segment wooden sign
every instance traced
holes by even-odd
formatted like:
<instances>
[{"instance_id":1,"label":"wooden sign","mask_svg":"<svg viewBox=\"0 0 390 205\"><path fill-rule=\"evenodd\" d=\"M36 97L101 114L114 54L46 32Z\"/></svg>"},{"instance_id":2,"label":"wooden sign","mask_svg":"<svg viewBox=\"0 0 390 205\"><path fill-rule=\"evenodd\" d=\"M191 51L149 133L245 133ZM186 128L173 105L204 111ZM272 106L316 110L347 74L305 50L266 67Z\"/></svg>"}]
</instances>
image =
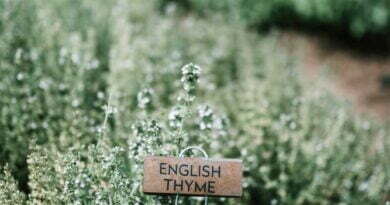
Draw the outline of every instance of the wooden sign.
<instances>
[{"instance_id":1,"label":"wooden sign","mask_svg":"<svg viewBox=\"0 0 390 205\"><path fill-rule=\"evenodd\" d=\"M242 193L242 164L241 160L227 159L223 159L219 160L215 159L195 158L160 157L157 156L147 156L144 161L144 171L143 192L147 194L183 194L181 195L214 196L240 197Z\"/></svg>"}]
</instances>

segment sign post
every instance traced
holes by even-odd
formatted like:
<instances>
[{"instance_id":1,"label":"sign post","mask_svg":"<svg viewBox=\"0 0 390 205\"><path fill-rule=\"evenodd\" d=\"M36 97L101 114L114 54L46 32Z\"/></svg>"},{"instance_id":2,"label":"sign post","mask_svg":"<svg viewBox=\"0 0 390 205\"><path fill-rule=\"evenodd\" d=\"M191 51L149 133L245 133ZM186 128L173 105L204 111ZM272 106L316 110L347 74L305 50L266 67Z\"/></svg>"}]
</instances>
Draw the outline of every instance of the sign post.
<instances>
[{"instance_id":1,"label":"sign post","mask_svg":"<svg viewBox=\"0 0 390 205\"><path fill-rule=\"evenodd\" d=\"M205 196L207 205L207 196L232 197L240 197L242 194L242 164L241 160L231 159L209 159L206 153L200 147L188 147L182 151L178 157L147 156L144 161L144 171L143 192L147 194L173 194L177 195L176 204L178 200L178 195L182 195ZM183 157L184 153L191 149L196 149L201 151L206 158L193 158Z\"/></svg>"}]
</instances>

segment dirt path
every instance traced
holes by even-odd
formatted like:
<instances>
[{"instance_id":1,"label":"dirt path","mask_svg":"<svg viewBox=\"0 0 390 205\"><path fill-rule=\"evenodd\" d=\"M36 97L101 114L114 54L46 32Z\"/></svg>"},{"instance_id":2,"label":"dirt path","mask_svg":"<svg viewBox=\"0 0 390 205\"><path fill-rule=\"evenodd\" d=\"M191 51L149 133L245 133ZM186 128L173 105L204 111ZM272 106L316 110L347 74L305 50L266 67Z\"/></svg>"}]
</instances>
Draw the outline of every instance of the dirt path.
<instances>
[{"instance_id":1,"label":"dirt path","mask_svg":"<svg viewBox=\"0 0 390 205\"><path fill-rule=\"evenodd\" d=\"M330 76L328 84L332 91L334 91L337 95L344 96L352 102L358 111L367 112L373 114L381 119L390 119L390 57L378 56L372 56L368 57L351 51L334 45L336 42L332 42L322 37L295 32L286 32L281 35L281 42L290 49L294 50L303 46L304 53L302 57L304 72L311 78L317 78L321 73L326 72Z\"/></svg>"}]
</instances>

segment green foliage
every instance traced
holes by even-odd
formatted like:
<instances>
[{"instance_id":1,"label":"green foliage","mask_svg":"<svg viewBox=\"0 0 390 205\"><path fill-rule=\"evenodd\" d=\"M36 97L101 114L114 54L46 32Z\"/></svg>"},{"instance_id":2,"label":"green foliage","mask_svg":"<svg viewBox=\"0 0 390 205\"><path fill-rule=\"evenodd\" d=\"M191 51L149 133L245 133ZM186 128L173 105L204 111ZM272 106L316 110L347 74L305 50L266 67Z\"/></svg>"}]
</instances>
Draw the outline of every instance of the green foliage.
<instances>
[{"instance_id":1,"label":"green foliage","mask_svg":"<svg viewBox=\"0 0 390 205\"><path fill-rule=\"evenodd\" d=\"M91 135L96 132L96 126L101 126L101 107L104 101L105 85L104 76L106 68L104 55L108 55L107 51L100 52L98 48L108 40L99 40L100 32L87 24L77 30L79 26L66 22L70 17L58 18L51 6L63 5L69 1L47 3L35 1L16 0L18 1L2 1L0 21L0 51L1 55L0 84L0 91L2 96L0 100L0 127L1 131L0 146L0 163L4 164L8 162L10 167L20 180L22 185L25 186L27 179L26 157L31 139L36 139L38 144L52 143L54 149L62 149L75 144L83 144L96 141ZM77 4L72 7L60 8L68 14L77 11L85 14L84 7ZM90 30L86 36L82 36L84 31Z\"/></svg>"},{"instance_id":2,"label":"green foliage","mask_svg":"<svg viewBox=\"0 0 390 205\"><path fill-rule=\"evenodd\" d=\"M389 131L385 125L352 114L348 104L332 97L326 90L317 84L308 84L301 80L298 71L299 57L278 48L275 36L261 38L246 31L242 25L234 21L226 23L224 18L213 14L208 21L190 15L185 17L175 15L173 6L168 8L165 16L158 15L153 1L70 1L60 0L51 2L19 0L1 2L0 31L0 89L2 96L0 100L0 162L2 166L9 165L19 183L25 184L24 190L29 190L28 198L16 188L17 184L6 167L0 181L0 204L172 204L174 197L143 195L142 190L142 169L143 157L150 154L177 156L178 152L188 145L202 146L213 158L240 158L245 162L243 199L210 198L210 204L379 204L390 190L389 147ZM182 204L200 204L203 199L181 198ZM222 1L214 4L216 8L224 7ZM33 19L30 25L26 19Z\"/></svg>"},{"instance_id":3,"label":"green foliage","mask_svg":"<svg viewBox=\"0 0 390 205\"><path fill-rule=\"evenodd\" d=\"M18 190L18 187L16 182L11 174L9 169L7 165L6 165L3 172L0 176L0 204L9 204L22 205L25 199L25 194Z\"/></svg>"}]
</instances>

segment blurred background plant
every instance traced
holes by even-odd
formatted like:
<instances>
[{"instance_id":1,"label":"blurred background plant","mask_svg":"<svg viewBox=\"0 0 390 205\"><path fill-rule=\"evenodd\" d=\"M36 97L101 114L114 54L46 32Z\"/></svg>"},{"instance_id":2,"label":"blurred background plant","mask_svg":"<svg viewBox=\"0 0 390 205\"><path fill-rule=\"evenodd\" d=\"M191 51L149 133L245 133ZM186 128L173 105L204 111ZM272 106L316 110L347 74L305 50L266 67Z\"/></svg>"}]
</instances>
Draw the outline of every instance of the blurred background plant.
<instances>
[{"instance_id":1,"label":"blurred background plant","mask_svg":"<svg viewBox=\"0 0 390 205\"><path fill-rule=\"evenodd\" d=\"M235 12L246 25L255 26L263 29L273 25L301 25L305 27L327 28L337 32L347 32L352 38L360 38L366 35L388 35L390 30L390 6L389 2L385 0L367 1L344 0L340 1L334 0L292 0L288 1L284 0L237 0L239 1L229 0L214 1L212 0L159 0L160 9L163 9L172 2L187 10L192 10L202 16L207 16L217 11L232 17Z\"/></svg>"},{"instance_id":2,"label":"blurred background plant","mask_svg":"<svg viewBox=\"0 0 390 205\"><path fill-rule=\"evenodd\" d=\"M240 158L245 162L244 196L240 199L210 198L210 204L379 204L385 201L390 189L389 125L383 122L378 122L363 115L356 115L347 102L332 95L318 83L309 83L302 79L299 69L301 65L299 51L293 54L278 46L278 31L265 36L246 30L247 25L267 20L275 9L306 2L309 8L324 4L329 6L328 12L333 13L333 5L339 5L342 13L345 5L352 2L339 3L331 1L271 1L236 1L181 1L177 4L155 1L56 0L50 1L5 0L0 2L0 163L3 170L0 179L0 204L171 204L173 197L146 196L142 192L142 160L145 155L177 155L180 150L189 145L203 146L212 158ZM183 15L179 4L202 11L203 18L195 14ZM203 198L181 198L182 204L200 204ZM331 14L314 13L305 16L318 21ZM370 27L356 34L361 35L374 29ZM325 22L338 21L335 16ZM388 26L379 24L378 31ZM215 8L223 12L208 12ZM255 9L270 9L260 12ZM243 23L240 16L247 18Z\"/></svg>"}]
</instances>

